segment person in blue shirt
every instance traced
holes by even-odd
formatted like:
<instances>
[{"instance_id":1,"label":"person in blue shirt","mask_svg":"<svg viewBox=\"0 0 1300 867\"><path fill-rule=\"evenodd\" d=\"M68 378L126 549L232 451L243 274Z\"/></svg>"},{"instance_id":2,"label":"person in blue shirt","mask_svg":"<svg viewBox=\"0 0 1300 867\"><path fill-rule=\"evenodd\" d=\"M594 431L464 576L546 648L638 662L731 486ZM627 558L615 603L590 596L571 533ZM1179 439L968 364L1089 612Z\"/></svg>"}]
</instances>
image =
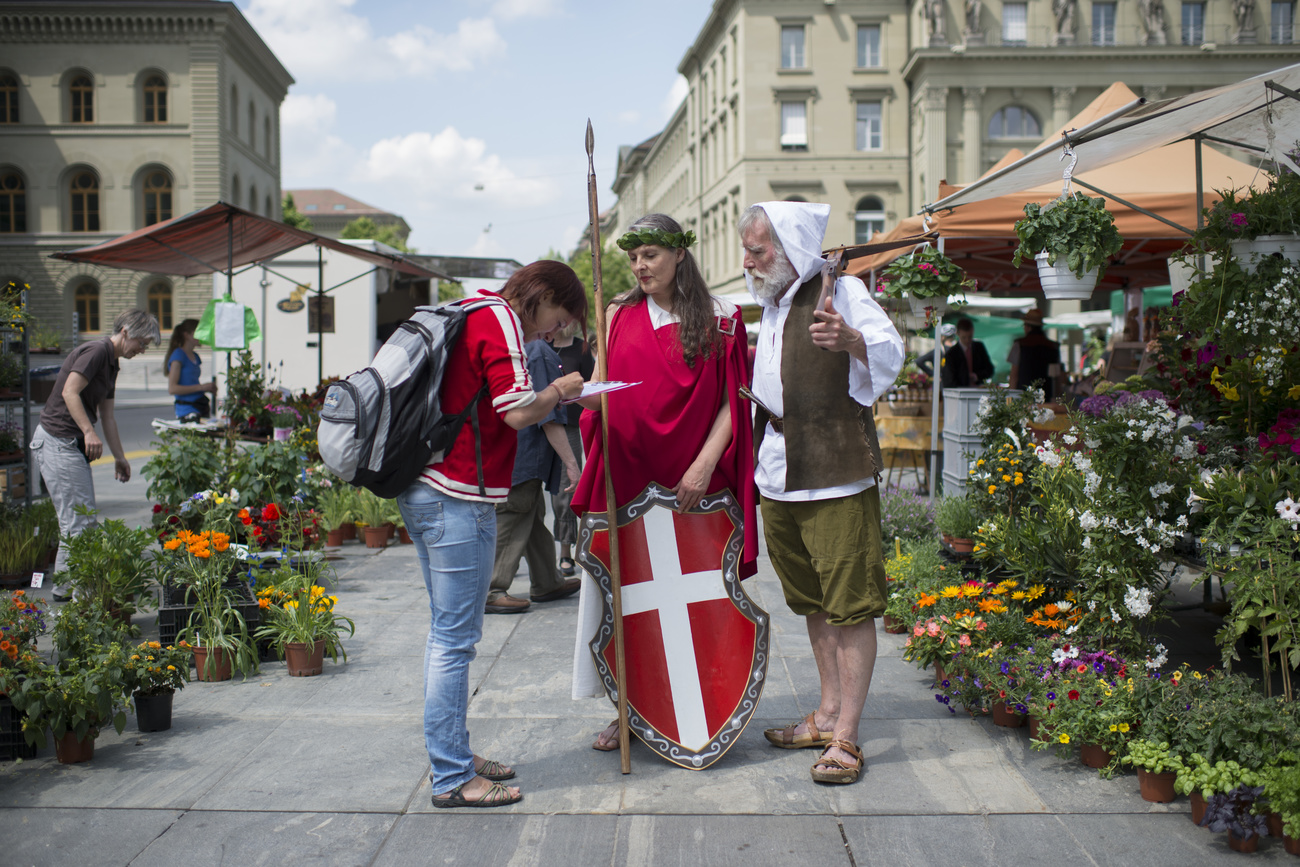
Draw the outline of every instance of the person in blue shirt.
<instances>
[{"instance_id":1,"label":"person in blue shirt","mask_svg":"<svg viewBox=\"0 0 1300 867\"><path fill-rule=\"evenodd\" d=\"M202 383L201 360L195 349L200 345L194 334L199 321L193 318L184 320L176 326L170 339L165 364L169 393L175 396L175 415L181 422L196 422L211 415L211 406L207 394L216 394L217 386L215 382Z\"/></svg>"}]
</instances>

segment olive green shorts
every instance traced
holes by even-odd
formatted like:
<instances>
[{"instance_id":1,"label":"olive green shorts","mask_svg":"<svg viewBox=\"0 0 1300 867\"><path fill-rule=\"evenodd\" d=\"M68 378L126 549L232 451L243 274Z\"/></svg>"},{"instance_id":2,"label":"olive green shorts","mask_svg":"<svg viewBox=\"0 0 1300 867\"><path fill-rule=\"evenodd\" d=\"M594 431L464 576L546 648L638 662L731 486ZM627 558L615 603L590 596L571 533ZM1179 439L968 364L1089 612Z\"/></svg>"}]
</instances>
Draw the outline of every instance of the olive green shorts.
<instances>
[{"instance_id":1,"label":"olive green shorts","mask_svg":"<svg viewBox=\"0 0 1300 867\"><path fill-rule=\"evenodd\" d=\"M794 613L805 616L824 612L830 625L849 626L884 614L886 603L886 578L880 536L880 504L878 488L874 486L851 496L808 502L784 502L761 497L761 511L768 554L780 579L787 604Z\"/></svg>"}]
</instances>

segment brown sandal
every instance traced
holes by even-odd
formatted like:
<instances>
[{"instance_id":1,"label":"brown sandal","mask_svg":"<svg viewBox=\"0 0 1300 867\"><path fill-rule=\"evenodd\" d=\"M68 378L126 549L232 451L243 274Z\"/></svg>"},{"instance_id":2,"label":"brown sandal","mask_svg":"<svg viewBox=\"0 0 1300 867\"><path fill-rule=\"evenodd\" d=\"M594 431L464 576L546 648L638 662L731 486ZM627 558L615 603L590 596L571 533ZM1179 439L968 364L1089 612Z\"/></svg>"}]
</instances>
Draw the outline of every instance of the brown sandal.
<instances>
[{"instance_id":1,"label":"brown sandal","mask_svg":"<svg viewBox=\"0 0 1300 867\"><path fill-rule=\"evenodd\" d=\"M592 744L592 748L599 751L616 751L620 749L619 732L618 726L620 721L614 720L606 729L613 727L615 730L613 737L602 746L599 735L604 733L604 729L597 737L597 740Z\"/></svg>"},{"instance_id":2,"label":"brown sandal","mask_svg":"<svg viewBox=\"0 0 1300 867\"><path fill-rule=\"evenodd\" d=\"M833 741L833 733L825 733L820 731L814 722L815 712L810 714L804 719L790 724L782 728L765 729L764 735L771 744L783 749L824 748ZM801 724L807 724L807 731L801 734L795 734L796 728Z\"/></svg>"},{"instance_id":3,"label":"brown sandal","mask_svg":"<svg viewBox=\"0 0 1300 867\"><path fill-rule=\"evenodd\" d=\"M817 782L840 784L850 784L856 782L864 766L862 753L857 746L845 740L835 739L828 744L821 757L811 768L812 779ZM837 748L855 757L856 761L852 766L839 758L826 755L831 748Z\"/></svg>"}]
</instances>

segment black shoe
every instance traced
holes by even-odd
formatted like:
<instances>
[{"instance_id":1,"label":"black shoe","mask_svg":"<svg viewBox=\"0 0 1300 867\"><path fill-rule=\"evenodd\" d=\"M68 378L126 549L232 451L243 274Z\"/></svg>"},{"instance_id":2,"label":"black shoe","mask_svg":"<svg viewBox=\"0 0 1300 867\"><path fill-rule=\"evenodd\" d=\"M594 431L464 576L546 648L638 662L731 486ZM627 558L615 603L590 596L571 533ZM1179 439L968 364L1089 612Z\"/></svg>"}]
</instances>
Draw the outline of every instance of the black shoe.
<instances>
[{"instance_id":1,"label":"black shoe","mask_svg":"<svg viewBox=\"0 0 1300 867\"><path fill-rule=\"evenodd\" d=\"M566 579L560 587L548 593L537 595L530 595L530 601L538 603L542 603L559 600L570 597L579 591L581 587L581 580L575 577Z\"/></svg>"},{"instance_id":2,"label":"black shoe","mask_svg":"<svg viewBox=\"0 0 1300 867\"><path fill-rule=\"evenodd\" d=\"M566 578L576 576L576 565L574 560L569 557L562 557L559 561L559 573Z\"/></svg>"}]
</instances>

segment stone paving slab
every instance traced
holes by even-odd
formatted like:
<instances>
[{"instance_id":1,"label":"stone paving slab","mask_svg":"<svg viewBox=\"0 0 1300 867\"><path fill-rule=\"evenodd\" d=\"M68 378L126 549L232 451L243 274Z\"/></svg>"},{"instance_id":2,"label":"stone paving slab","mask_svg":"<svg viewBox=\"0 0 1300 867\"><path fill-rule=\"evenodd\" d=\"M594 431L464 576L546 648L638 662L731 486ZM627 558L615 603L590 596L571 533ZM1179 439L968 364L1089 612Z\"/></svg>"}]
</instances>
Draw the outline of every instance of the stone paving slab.
<instances>
[{"instance_id":1,"label":"stone paving slab","mask_svg":"<svg viewBox=\"0 0 1300 867\"><path fill-rule=\"evenodd\" d=\"M17 867L63 867L67 865L109 865L126 864L183 815L177 811L154 809L142 810L22 809L4 808L0 813L0 862Z\"/></svg>"},{"instance_id":2,"label":"stone paving slab","mask_svg":"<svg viewBox=\"0 0 1300 867\"><path fill-rule=\"evenodd\" d=\"M196 812L184 814L154 840L129 864L133 867L216 867L220 865L239 865L243 867L316 864L360 867L371 864L397 818L391 814L362 814L306 812Z\"/></svg>"}]
</instances>

